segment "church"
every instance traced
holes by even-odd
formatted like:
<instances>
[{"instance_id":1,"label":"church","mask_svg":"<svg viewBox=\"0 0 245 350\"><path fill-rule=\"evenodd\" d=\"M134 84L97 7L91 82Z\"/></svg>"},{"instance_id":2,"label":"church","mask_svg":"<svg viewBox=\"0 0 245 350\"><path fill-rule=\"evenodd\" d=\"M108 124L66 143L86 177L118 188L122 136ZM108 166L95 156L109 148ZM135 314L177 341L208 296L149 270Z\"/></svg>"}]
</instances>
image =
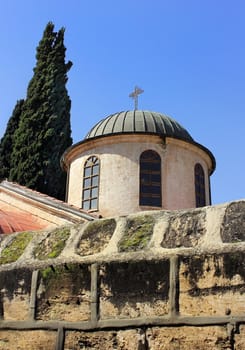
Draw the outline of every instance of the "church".
<instances>
[{"instance_id":1,"label":"church","mask_svg":"<svg viewBox=\"0 0 245 350\"><path fill-rule=\"evenodd\" d=\"M67 173L66 202L61 201L7 180L0 182L0 264L0 349L75 349L161 350L188 349L226 349L239 350L245 348L245 200L212 206L211 199L210 177L215 169L215 158L209 149L198 143L188 131L175 120L159 112L135 110L118 112L105 117L93 126L84 139L67 149L61 159L61 165Z\"/></svg>"},{"instance_id":2,"label":"church","mask_svg":"<svg viewBox=\"0 0 245 350\"><path fill-rule=\"evenodd\" d=\"M188 131L175 120L161 113L136 109L112 114L99 121L87 134L84 139L70 147L62 156L61 164L67 175L66 202L60 201L6 180L0 184L0 233L8 233L29 230L35 230L95 219L126 215L142 211L163 209L172 210L187 209L211 205L210 177L215 169L215 159L212 153L204 146L195 141Z\"/></svg>"}]
</instances>

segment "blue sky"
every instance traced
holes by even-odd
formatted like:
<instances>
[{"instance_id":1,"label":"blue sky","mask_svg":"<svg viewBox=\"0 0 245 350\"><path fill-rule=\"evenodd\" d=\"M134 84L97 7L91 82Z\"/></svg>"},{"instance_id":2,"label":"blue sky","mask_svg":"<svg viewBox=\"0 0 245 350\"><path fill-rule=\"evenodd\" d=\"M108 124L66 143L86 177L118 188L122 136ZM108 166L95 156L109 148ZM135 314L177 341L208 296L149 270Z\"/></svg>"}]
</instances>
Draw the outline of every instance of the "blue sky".
<instances>
[{"instance_id":1,"label":"blue sky","mask_svg":"<svg viewBox=\"0 0 245 350\"><path fill-rule=\"evenodd\" d=\"M156 111L169 115L179 122L190 132L194 139L212 151L217 161L217 168L211 179L213 205L245 197L245 162L244 155L245 133L245 0L76 0L38 0L1 0L0 5L0 41L1 45L0 66L0 137L3 136L7 122L18 99L25 98L27 86L33 74L36 48L48 21L53 21L56 30L65 27L65 44L67 48L67 59L73 62L67 87L72 102L71 117L73 142L81 140L95 123L108 115L119 111L133 109L133 101L128 96L136 84L145 90L139 98L139 109Z\"/></svg>"}]
</instances>

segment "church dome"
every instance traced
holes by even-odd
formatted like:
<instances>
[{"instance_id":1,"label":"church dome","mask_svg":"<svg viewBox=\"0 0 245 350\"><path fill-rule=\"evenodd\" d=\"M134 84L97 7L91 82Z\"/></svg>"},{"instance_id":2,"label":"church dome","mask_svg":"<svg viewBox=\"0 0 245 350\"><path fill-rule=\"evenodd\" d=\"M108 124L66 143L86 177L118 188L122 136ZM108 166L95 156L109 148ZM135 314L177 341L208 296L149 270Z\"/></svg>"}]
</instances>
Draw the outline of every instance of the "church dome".
<instances>
[{"instance_id":1,"label":"church dome","mask_svg":"<svg viewBox=\"0 0 245 350\"><path fill-rule=\"evenodd\" d=\"M138 110L132 111L126 111L120 112L110 115L104 119L98 122L89 132L84 139L88 139L115 134L130 133L137 133L156 134L164 137L166 136L175 138L191 142L195 141L193 139L186 129L183 128L178 122L171 118L163 114L155 112Z\"/></svg>"}]
</instances>

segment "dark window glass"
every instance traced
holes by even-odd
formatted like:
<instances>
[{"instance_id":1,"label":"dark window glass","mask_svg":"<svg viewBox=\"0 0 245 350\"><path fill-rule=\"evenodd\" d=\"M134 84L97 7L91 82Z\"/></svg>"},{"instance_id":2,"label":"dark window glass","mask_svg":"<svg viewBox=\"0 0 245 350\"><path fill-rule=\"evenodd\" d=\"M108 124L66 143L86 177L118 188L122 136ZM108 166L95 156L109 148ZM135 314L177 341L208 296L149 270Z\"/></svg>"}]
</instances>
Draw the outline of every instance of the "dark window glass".
<instances>
[{"instance_id":1,"label":"dark window glass","mask_svg":"<svg viewBox=\"0 0 245 350\"><path fill-rule=\"evenodd\" d=\"M98 209L98 205L99 183L99 161L97 157L93 156L89 157L84 166L83 190L82 195L82 208L85 210L94 209Z\"/></svg>"},{"instance_id":2,"label":"dark window glass","mask_svg":"<svg viewBox=\"0 0 245 350\"><path fill-rule=\"evenodd\" d=\"M154 174L154 172L151 176L151 180L154 182L158 183L159 181L159 175L158 174Z\"/></svg>"},{"instance_id":3,"label":"dark window glass","mask_svg":"<svg viewBox=\"0 0 245 350\"><path fill-rule=\"evenodd\" d=\"M151 202L152 200L152 206L159 206L159 198L155 197L157 198L152 197Z\"/></svg>"},{"instance_id":4,"label":"dark window glass","mask_svg":"<svg viewBox=\"0 0 245 350\"><path fill-rule=\"evenodd\" d=\"M161 190L161 159L159 155L154 151L150 150L142 153L140 159L140 205L162 207Z\"/></svg>"},{"instance_id":5,"label":"dark window glass","mask_svg":"<svg viewBox=\"0 0 245 350\"><path fill-rule=\"evenodd\" d=\"M161 190L159 186L156 186L152 185L151 189L152 187L152 194L154 194L158 195L160 191Z\"/></svg>"},{"instance_id":6,"label":"dark window glass","mask_svg":"<svg viewBox=\"0 0 245 350\"><path fill-rule=\"evenodd\" d=\"M196 203L196 207L202 207L206 205L205 188L205 178L204 171L202 167L198 162L195 166L194 172L195 178L195 189Z\"/></svg>"}]
</instances>

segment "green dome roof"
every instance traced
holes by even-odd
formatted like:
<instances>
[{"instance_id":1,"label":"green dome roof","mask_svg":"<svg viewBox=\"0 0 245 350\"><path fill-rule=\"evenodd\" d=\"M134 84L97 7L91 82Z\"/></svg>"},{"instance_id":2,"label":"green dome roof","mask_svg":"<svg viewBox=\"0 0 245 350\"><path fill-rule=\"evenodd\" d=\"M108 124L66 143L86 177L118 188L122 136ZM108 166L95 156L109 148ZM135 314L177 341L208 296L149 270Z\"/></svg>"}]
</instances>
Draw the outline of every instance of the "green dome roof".
<instances>
[{"instance_id":1,"label":"green dome roof","mask_svg":"<svg viewBox=\"0 0 245 350\"><path fill-rule=\"evenodd\" d=\"M125 111L117 113L110 115L96 124L90 131L87 135L85 139L87 139L109 135L115 134L130 133L137 133L156 134L162 136L166 136L184 140L192 142L194 141L188 132L177 122L173 119L165 115L156 112L136 110L134 111Z\"/></svg>"}]
</instances>

